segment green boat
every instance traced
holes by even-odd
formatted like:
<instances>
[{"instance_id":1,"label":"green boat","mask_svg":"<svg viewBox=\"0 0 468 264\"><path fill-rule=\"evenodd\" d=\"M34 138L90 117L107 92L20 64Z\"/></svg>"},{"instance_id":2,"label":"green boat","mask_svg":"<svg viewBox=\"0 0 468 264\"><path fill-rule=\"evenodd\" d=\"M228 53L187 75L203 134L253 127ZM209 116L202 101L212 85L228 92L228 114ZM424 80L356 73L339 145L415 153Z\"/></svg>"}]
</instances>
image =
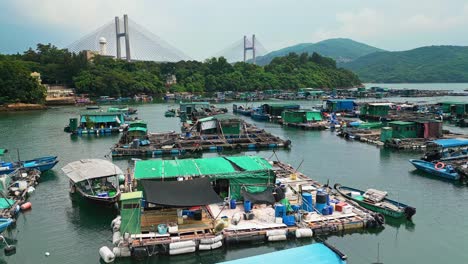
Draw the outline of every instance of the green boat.
<instances>
[{"instance_id":1,"label":"green boat","mask_svg":"<svg viewBox=\"0 0 468 264\"><path fill-rule=\"evenodd\" d=\"M169 109L171 110L167 110L165 113L165 117L175 117L176 115L176 111L173 109Z\"/></svg>"},{"instance_id":2,"label":"green boat","mask_svg":"<svg viewBox=\"0 0 468 264\"><path fill-rule=\"evenodd\" d=\"M375 212L394 218L404 218L411 220L412 216L416 213L416 208L407 205L396 201L385 198L388 192L385 192L373 189L369 189L365 192L360 190L335 184L334 188L343 196L347 199L353 201L357 203L363 207Z\"/></svg>"}]
</instances>

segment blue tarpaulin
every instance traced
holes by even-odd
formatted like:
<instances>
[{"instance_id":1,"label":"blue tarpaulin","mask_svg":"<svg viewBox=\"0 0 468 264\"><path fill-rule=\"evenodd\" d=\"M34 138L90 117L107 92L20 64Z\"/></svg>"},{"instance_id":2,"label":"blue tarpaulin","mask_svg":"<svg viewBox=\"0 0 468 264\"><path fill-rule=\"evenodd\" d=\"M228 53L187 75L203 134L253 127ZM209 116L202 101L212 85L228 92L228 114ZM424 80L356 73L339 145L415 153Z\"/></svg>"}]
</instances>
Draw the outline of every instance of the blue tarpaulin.
<instances>
[{"instance_id":1,"label":"blue tarpaulin","mask_svg":"<svg viewBox=\"0 0 468 264\"><path fill-rule=\"evenodd\" d=\"M249 257L241 259L224 262L221 263L225 264L262 264L283 263L306 264L345 264L346 262L339 257L336 253L322 243L318 243L305 246L283 250L265 254Z\"/></svg>"},{"instance_id":2,"label":"blue tarpaulin","mask_svg":"<svg viewBox=\"0 0 468 264\"><path fill-rule=\"evenodd\" d=\"M459 147L468 146L468 139L459 138L456 138L452 139L442 139L430 141L444 148L455 147Z\"/></svg>"}]
</instances>

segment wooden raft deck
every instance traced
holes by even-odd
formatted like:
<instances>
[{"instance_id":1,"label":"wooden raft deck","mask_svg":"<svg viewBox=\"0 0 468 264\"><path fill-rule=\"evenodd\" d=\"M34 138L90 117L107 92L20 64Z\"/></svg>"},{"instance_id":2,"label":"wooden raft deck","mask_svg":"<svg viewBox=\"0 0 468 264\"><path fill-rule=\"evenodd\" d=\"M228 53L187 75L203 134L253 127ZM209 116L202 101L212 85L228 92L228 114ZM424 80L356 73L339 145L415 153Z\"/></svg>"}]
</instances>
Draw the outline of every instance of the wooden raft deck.
<instances>
[{"instance_id":1,"label":"wooden raft deck","mask_svg":"<svg viewBox=\"0 0 468 264\"><path fill-rule=\"evenodd\" d=\"M146 211L142 214L141 219L141 232L157 232L157 225L162 224L177 223L177 211L174 209L161 211L159 210L152 210ZM212 218L207 214L205 210L202 210L202 220L184 219L184 224L178 224L178 232L174 233L178 235L188 233L201 233L210 232L211 229L213 229L213 225Z\"/></svg>"}]
</instances>

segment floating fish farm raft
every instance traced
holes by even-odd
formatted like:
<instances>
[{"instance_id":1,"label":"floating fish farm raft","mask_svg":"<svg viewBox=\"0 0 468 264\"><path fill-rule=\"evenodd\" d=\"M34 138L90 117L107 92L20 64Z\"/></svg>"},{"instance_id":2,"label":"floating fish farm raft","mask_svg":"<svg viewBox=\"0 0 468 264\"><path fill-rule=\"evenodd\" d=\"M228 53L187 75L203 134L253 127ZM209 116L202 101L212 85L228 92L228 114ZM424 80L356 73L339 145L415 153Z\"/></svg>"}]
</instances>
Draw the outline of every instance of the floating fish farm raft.
<instances>
[{"instance_id":1,"label":"floating fish farm raft","mask_svg":"<svg viewBox=\"0 0 468 264\"><path fill-rule=\"evenodd\" d=\"M145 196L139 191L122 194L120 215L112 221L113 235L113 249L104 246L100 250L101 257L111 260L116 257L127 257L142 258L157 254L175 255L200 251L209 251L231 244L254 241L258 243L270 241L282 241L293 238L310 238L322 235L340 234L372 228L377 228L385 224L382 214L374 213L344 198L337 193L295 170L292 166L279 162L268 162L262 158L249 156L245 157L224 157L190 160L165 161L137 161L133 180L144 186ZM225 178L230 178L230 199L222 200L213 192L224 184L218 185ZM262 200L272 195L272 188L282 188L287 204L275 202L273 197L273 205ZM179 208L181 203L203 204L196 199L213 199L209 192L214 193L219 202L191 208L187 210ZM192 174L193 178L176 176L186 174L186 168L194 166L198 168L198 173ZM261 187L270 187L251 197L246 192ZM177 187L185 190L183 195L170 195ZM239 197L239 191L244 196L243 203L232 197ZM190 201L183 201L180 196L194 196ZM148 180L138 178L140 174L142 170ZM178 207L168 206L160 207L161 204L179 205ZM143 211L139 206L149 202ZM179 179L171 182L168 177ZM212 187L209 180L218 187ZM330 200L329 207L326 200Z\"/></svg>"},{"instance_id":2,"label":"floating fish farm raft","mask_svg":"<svg viewBox=\"0 0 468 264\"><path fill-rule=\"evenodd\" d=\"M39 170L33 169L18 169L2 178L1 184L2 186L2 193L0 214L0 218L9 218L14 219L17 217L20 209L26 210L30 208L23 207L25 208L20 207L28 200L30 194L35 190L34 188L38 183L41 173Z\"/></svg>"},{"instance_id":3,"label":"floating fish farm raft","mask_svg":"<svg viewBox=\"0 0 468 264\"><path fill-rule=\"evenodd\" d=\"M215 133L205 133L202 131L190 130L185 133L177 133L173 132L163 133L150 133L146 135L144 140L135 139L128 136L128 133L124 132L119 142L112 149L112 157L137 156L157 157L167 155L175 156L203 152L221 152L225 150L234 150L239 151L243 150L254 151L264 149L289 148L292 142L280 138L264 130L250 124L242 122L234 133L228 133L226 128Z\"/></svg>"}]
</instances>

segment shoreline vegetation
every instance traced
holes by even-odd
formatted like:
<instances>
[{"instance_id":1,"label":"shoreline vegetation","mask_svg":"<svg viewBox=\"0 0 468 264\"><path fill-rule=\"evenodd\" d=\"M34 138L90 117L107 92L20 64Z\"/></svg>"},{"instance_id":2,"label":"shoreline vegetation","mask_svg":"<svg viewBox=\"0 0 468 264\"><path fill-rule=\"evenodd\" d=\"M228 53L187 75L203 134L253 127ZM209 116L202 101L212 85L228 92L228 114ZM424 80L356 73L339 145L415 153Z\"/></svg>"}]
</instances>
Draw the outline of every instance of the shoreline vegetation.
<instances>
[{"instance_id":1,"label":"shoreline vegetation","mask_svg":"<svg viewBox=\"0 0 468 264\"><path fill-rule=\"evenodd\" d=\"M242 62L231 64L223 57L207 59L203 62L195 61L185 61L160 63L147 61L140 61L128 62L105 56L94 55L89 59L84 51L76 54L64 49L60 49L50 44L38 44L36 50L30 49L21 54L7 55L0 55L0 105L5 105L10 103L43 104L45 100L47 92L43 84L62 85L75 89L77 94L87 94L94 97L104 96L121 97L129 97L137 94L162 95L168 92L188 92L200 94L228 91L243 92L269 90L267 89L295 90L306 87L312 87L324 89L357 87L363 85L358 77L351 71L338 67L333 59L321 56L317 52L310 55L304 53L299 55L294 53L273 59L268 65L260 66Z\"/></svg>"}]
</instances>

